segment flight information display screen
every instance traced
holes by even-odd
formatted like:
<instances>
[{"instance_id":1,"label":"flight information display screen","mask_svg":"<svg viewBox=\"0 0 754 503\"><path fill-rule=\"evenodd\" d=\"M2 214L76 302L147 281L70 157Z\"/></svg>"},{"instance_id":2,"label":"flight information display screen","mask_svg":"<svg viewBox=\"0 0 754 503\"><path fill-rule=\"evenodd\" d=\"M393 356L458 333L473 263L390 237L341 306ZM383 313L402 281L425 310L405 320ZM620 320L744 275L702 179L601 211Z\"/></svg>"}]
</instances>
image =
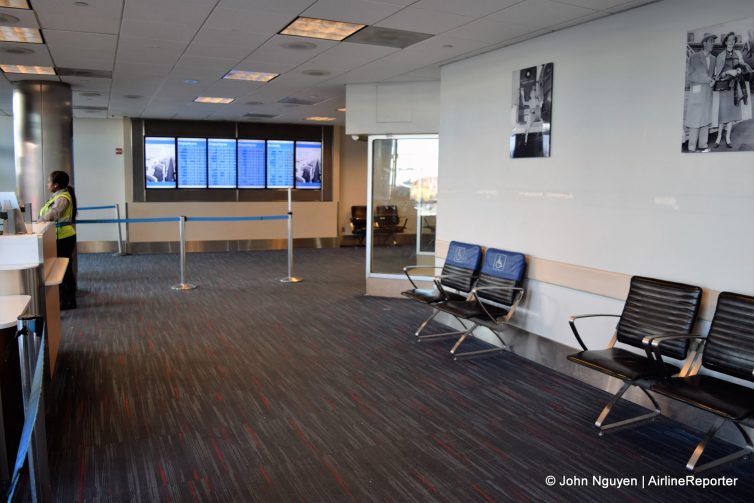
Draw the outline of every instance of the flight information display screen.
<instances>
[{"instance_id":1,"label":"flight information display screen","mask_svg":"<svg viewBox=\"0 0 754 503\"><path fill-rule=\"evenodd\" d=\"M265 160L266 156L265 151L265 140L238 140L238 188L265 188Z\"/></svg>"},{"instance_id":2,"label":"flight information display screen","mask_svg":"<svg viewBox=\"0 0 754 503\"><path fill-rule=\"evenodd\" d=\"M232 139L208 139L208 156L209 188L236 188L236 140Z\"/></svg>"},{"instance_id":3,"label":"flight information display screen","mask_svg":"<svg viewBox=\"0 0 754 503\"><path fill-rule=\"evenodd\" d=\"M294 164L294 141L280 140L268 140L266 149L267 155L266 163L267 169L267 188L286 188L293 187L294 177L293 172Z\"/></svg>"},{"instance_id":4,"label":"flight information display screen","mask_svg":"<svg viewBox=\"0 0 754 503\"><path fill-rule=\"evenodd\" d=\"M178 188L207 188L207 140L203 138L177 138L178 152Z\"/></svg>"},{"instance_id":5,"label":"flight information display screen","mask_svg":"<svg viewBox=\"0 0 754 503\"><path fill-rule=\"evenodd\" d=\"M321 189L321 158L322 146L320 142L315 142L297 141L295 145L295 187L301 189Z\"/></svg>"},{"instance_id":6,"label":"flight information display screen","mask_svg":"<svg viewBox=\"0 0 754 503\"><path fill-rule=\"evenodd\" d=\"M147 189L171 189L176 187L176 155L175 138L155 137L145 137L144 141L145 163L145 184Z\"/></svg>"}]
</instances>

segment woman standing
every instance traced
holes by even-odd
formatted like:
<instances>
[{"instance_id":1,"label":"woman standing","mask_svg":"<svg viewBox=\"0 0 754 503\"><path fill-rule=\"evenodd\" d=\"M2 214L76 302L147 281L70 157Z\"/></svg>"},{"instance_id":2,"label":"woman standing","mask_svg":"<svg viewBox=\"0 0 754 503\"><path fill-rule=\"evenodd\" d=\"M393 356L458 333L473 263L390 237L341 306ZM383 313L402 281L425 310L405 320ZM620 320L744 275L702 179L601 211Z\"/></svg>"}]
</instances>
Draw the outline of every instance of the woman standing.
<instances>
[{"instance_id":1,"label":"woman standing","mask_svg":"<svg viewBox=\"0 0 754 503\"><path fill-rule=\"evenodd\" d=\"M730 32L723 39L724 50L719 53L716 58L715 73L716 80L729 82L727 88L720 91L719 102L718 134L715 143L715 148L719 147L725 129L725 141L726 147L731 148L731 132L735 123L742 120L741 102L747 103L746 83L739 77L744 71L751 72L751 68L746 64L740 51L734 49L736 38L735 32ZM739 84L741 88L741 98L739 98Z\"/></svg>"},{"instance_id":2,"label":"woman standing","mask_svg":"<svg viewBox=\"0 0 754 503\"><path fill-rule=\"evenodd\" d=\"M77 208L75 193L73 187L69 185L70 179L68 174L62 171L53 171L48 177L48 189L52 194L51 198L40 209L39 220L43 221L56 222L57 252L58 257L65 257L70 260L60 287L60 306L62 310L76 308L76 282L73 270L74 266L73 259L76 249L76 233L74 225Z\"/></svg>"}]
</instances>

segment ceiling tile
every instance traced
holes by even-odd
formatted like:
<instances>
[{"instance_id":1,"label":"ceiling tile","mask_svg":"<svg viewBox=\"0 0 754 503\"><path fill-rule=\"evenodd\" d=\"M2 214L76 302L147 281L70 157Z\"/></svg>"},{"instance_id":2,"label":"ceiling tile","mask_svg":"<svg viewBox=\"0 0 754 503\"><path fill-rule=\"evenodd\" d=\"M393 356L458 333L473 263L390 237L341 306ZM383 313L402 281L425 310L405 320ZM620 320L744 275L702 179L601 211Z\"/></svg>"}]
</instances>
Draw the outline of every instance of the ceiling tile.
<instances>
[{"instance_id":1,"label":"ceiling tile","mask_svg":"<svg viewBox=\"0 0 754 503\"><path fill-rule=\"evenodd\" d=\"M105 93L109 94L111 83L111 79L88 78L76 77L61 77L62 81L70 84L75 90L84 92L91 91Z\"/></svg>"},{"instance_id":2,"label":"ceiling tile","mask_svg":"<svg viewBox=\"0 0 754 503\"><path fill-rule=\"evenodd\" d=\"M56 67L111 70L114 64L117 39L117 35L53 30L44 30L44 35Z\"/></svg>"},{"instance_id":3,"label":"ceiling tile","mask_svg":"<svg viewBox=\"0 0 754 503\"><path fill-rule=\"evenodd\" d=\"M536 29L548 27L559 23L563 23L573 19L585 16L593 13L593 10L575 6L554 2L550 0L526 0L522 2L509 7L490 15L486 19L492 21L496 21L508 23L525 25Z\"/></svg>"},{"instance_id":4,"label":"ceiling tile","mask_svg":"<svg viewBox=\"0 0 754 503\"><path fill-rule=\"evenodd\" d=\"M319 0L302 14L305 16L325 19L372 25L388 17L401 9L403 6L366 0Z\"/></svg>"},{"instance_id":5,"label":"ceiling tile","mask_svg":"<svg viewBox=\"0 0 754 503\"><path fill-rule=\"evenodd\" d=\"M487 15L520 2L522 0L421 0L411 5L411 7L463 15L475 18L480 18Z\"/></svg>"},{"instance_id":6,"label":"ceiling tile","mask_svg":"<svg viewBox=\"0 0 754 503\"><path fill-rule=\"evenodd\" d=\"M210 57L221 57L225 59L231 59L238 61L242 60L259 47L268 38L262 35L258 35L247 33L243 35L243 43L238 42L234 43L228 40L236 37L234 33L228 32L220 32L217 30L210 30L216 32L215 36L211 33L204 33L202 37L195 39L187 49L185 53L187 56Z\"/></svg>"},{"instance_id":7,"label":"ceiling tile","mask_svg":"<svg viewBox=\"0 0 754 503\"><path fill-rule=\"evenodd\" d=\"M620 5L630 3L626 0L552 0L556 2L590 9L607 11L609 9L614 9ZM644 0L647 1L655 1L653 0Z\"/></svg>"},{"instance_id":8,"label":"ceiling tile","mask_svg":"<svg viewBox=\"0 0 754 503\"><path fill-rule=\"evenodd\" d=\"M260 10L216 8L203 26L203 30L208 28L265 34L270 36L278 32L290 23L296 15Z\"/></svg>"},{"instance_id":9,"label":"ceiling tile","mask_svg":"<svg viewBox=\"0 0 754 503\"><path fill-rule=\"evenodd\" d=\"M376 24L377 26L424 33L437 34L462 25L474 20L474 18L451 13L408 7Z\"/></svg>"},{"instance_id":10,"label":"ceiling tile","mask_svg":"<svg viewBox=\"0 0 754 503\"><path fill-rule=\"evenodd\" d=\"M117 34L121 23L121 13L123 5L123 0L101 0L90 2L88 6L82 6L76 5L72 2L63 2L59 0L34 0L33 4L34 10L37 14L42 28L62 30L112 34Z\"/></svg>"},{"instance_id":11,"label":"ceiling tile","mask_svg":"<svg viewBox=\"0 0 754 503\"><path fill-rule=\"evenodd\" d=\"M176 69L188 69L195 68L205 73L208 72L216 72L220 73L220 77L224 75L231 69L235 68L237 61L236 59L216 58L197 56L183 55L176 64ZM186 77L190 78L194 77Z\"/></svg>"},{"instance_id":12,"label":"ceiling tile","mask_svg":"<svg viewBox=\"0 0 754 503\"><path fill-rule=\"evenodd\" d=\"M450 31L444 33L443 36L454 38L478 41L490 44L499 43L512 38L523 35L535 29L526 26L493 21L487 18L483 18Z\"/></svg>"},{"instance_id":13,"label":"ceiling tile","mask_svg":"<svg viewBox=\"0 0 754 503\"><path fill-rule=\"evenodd\" d=\"M362 44L355 44L344 42L333 47L310 59L301 65L301 69L321 69L328 70L334 73L339 70L349 70L363 65L398 51L400 49L380 46L374 46Z\"/></svg>"},{"instance_id":14,"label":"ceiling tile","mask_svg":"<svg viewBox=\"0 0 754 503\"><path fill-rule=\"evenodd\" d=\"M615 7L605 9L610 12L615 13L625 10L638 7L647 4L656 2L661 0L634 0L632 1L624 2Z\"/></svg>"},{"instance_id":15,"label":"ceiling tile","mask_svg":"<svg viewBox=\"0 0 754 503\"><path fill-rule=\"evenodd\" d=\"M157 36L162 40L168 40L187 43L191 41L196 34L198 26L163 22L124 19L121 30L121 37L138 38L154 38Z\"/></svg>"},{"instance_id":16,"label":"ceiling tile","mask_svg":"<svg viewBox=\"0 0 754 503\"><path fill-rule=\"evenodd\" d=\"M287 0L283 2L279 0L221 0L217 8L221 8L255 10L287 14L293 18L312 5L314 0Z\"/></svg>"},{"instance_id":17,"label":"ceiling tile","mask_svg":"<svg viewBox=\"0 0 754 503\"><path fill-rule=\"evenodd\" d=\"M31 66L53 66L53 62L46 45L38 44L32 44L8 42L0 42L0 64L26 65ZM27 50L35 51L31 54L15 54L12 52L18 50L29 51Z\"/></svg>"},{"instance_id":18,"label":"ceiling tile","mask_svg":"<svg viewBox=\"0 0 754 503\"><path fill-rule=\"evenodd\" d=\"M13 8L0 8L0 14L12 16L20 20L17 22L8 22L0 23L0 25L31 28L39 28L39 24L33 10L28 10Z\"/></svg>"},{"instance_id":19,"label":"ceiling tile","mask_svg":"<svg viewBox=\"0 0 754 503\"><path fill-rule=\"evenodd\" d=\"M158 1L150 0L127 0L123 12L123 19L151 22L156 19L172 24L180 24L198 27L205 21L216 4L218 0L162 0Z\"/></svg>"},{"instance_id":20,"label":"ceiling tile","mask_svg":"<svg viewBox=\"0 0 754 503\"><path fill-rule=\"evenodd\" d=\"M334 41L305 39L298 37L280 35L276 35L269 40L246 58L246 59L238 65L251 66L257 62L267 62L287 65L287 69L291 69L308 60L320 53L338 44ZM293 42L300 43L302 40L313 43L317 46L311 49L299 50L289 49L282 45Z\"/></svg>"}]
</instances>

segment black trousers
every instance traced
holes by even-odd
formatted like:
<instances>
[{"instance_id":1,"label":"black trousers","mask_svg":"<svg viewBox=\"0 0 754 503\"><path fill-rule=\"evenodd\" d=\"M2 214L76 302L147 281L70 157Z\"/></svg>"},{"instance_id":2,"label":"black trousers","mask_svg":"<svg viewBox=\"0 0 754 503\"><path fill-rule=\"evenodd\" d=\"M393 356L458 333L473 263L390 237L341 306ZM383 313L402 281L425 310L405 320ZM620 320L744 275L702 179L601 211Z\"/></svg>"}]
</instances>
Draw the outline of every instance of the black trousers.
<instances>
[{"instance_id":1,"label":"black trousers","mask_svg":"<svg viewBox=\"0 0 754 503\"><path fill-rule=\"evenodd\" d=\"M69 259L69 264L67 268L62 282L59 287L60 301L60 305L61 309L70 309L76 307L76 280L74 272L74 255L76 251L76 235L57 240L57 253L58 257L64 257Z\"/></svg>"}]
</instances>

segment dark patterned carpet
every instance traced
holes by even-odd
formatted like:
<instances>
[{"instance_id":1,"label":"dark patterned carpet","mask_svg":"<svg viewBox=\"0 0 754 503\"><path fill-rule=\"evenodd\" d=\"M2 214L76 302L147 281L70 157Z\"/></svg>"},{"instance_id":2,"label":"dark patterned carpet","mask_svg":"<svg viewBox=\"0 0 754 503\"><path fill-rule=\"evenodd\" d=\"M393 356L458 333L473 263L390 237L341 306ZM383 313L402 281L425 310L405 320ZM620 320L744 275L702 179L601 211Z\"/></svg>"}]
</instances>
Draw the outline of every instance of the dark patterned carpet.
<instances>
[{"instance_id":1,"label":"dark patterned carpet","mask_svg":"<svg viewBox=\"0 0 754 503\"><path fill-rule=\"evenodd\" d=\"M737 477L736 487L641 487L641 477L685 476L684 465L698 439L698 433L663 418L645 427L598 437L591 425L608 394L509 353L473 362L452 362L447 352L452 342L416 343L410 334L429 310L405 300L363 297L364 248L296 251L296 273L306 278L302 284L282 284L277 280L285 275L285 251L189 255L188 280L201 285L196 291L178 292L169 288L178 281L178 258L174 255L129 256L81 255L79 262L79 309L63 313L64 330L48 425L53 492L57 501L231 501L235 502L434 501L463 502L522 501L751 501L754 490L753 464L747 460L707 475ZM638 487L604 489L593 484L592 476L637 477ZM547 487L545 480L548 475L588 477L583 487ZM731 446L710 449L714 455Z\"/></svg>"}]
</instances>

